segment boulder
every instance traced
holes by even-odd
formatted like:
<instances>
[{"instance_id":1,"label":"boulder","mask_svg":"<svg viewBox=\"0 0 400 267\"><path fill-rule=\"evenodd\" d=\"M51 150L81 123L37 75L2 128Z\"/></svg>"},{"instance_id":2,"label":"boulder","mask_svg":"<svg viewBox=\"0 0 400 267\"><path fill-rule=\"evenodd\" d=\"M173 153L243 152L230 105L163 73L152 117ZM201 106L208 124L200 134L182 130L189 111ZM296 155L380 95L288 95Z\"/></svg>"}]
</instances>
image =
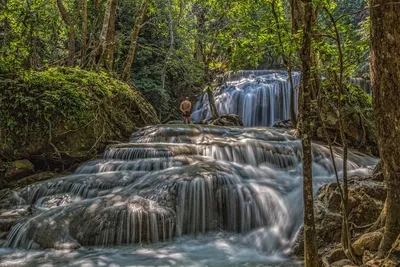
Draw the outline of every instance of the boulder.
<instances>
[{"instance_id":1,"label":"boulder","mask_svg":"<svg viewBox=\"0 0 400 267\"><path fill-rule=\"evenodd\" d=\"M19 160L12 162L10 166L7 169L5 175L6 180L10 182L11 181L15 181L22 178L32 174L35 172L33 164L28 160L24 159L26 160Z\"/></svg>"},{"instance_id":2,"label":"boulder","mask_svg":"<svg viewBox=\"0 0 400 267\"><path fill-rule=\"evenodd\" d=\"M317 244L318 248L329 246L336 243L340 243L341 239L342 216L341 215L341 200L337 184L333 183L324 186L320 188L314 203L315 213L315 221L317 236ZM363 226L373 223L376 221L380 214L384 204L386 192L386 187L378 181L362 179L354 176L349 183L349 200L350 222L358 226ZM293 248L293 253L298 256L303 255L303 232L301 229ZM362 234L363 227L359 229L355 228L356 234ZM368 246L358 255L362 256L365 249L374 250Z\"/></svg>"},{"instance_id":3,"label":"boulder","mask_svg":"<svg viewBox=\"0 0 400 267\"><path fill-rule=\"evenodd\" d=\"M370 232L372 233L368 233L364 234L352 244L353 248L355 252L358 256L362 256L366 250L373 251L377 251L380 243L384 235L380 232Z\"/></svg>"}]
</instances>

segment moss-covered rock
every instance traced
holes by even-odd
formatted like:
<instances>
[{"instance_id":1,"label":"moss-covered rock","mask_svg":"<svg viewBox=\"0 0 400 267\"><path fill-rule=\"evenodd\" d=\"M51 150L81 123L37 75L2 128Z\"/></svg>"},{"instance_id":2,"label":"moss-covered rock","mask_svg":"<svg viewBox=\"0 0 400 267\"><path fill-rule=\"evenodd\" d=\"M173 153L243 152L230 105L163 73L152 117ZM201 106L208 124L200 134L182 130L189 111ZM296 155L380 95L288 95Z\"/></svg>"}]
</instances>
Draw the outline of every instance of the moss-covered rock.
<instances>
[{"instance_id":1,"label":"moss-covered rock","mask_svg":"<svg viewBox=\"0 0 400 267\"><path fill-rule=\"evenodd\" d=\"M0 144L0 157L4 160L19 158L28 158L39 155L44 159L88 158L95 154L106 144L107 140L122 139L128 136L135 128L148 124L159 123L153 107L146 101L136 89L115 79L103 72L86 71L76 68L58 67L41 72L27 71L20 73L18 77L1 77L0 82L0 135L2 140Z\"/></svg>"},{"instance_id":2,"label":"moss-covered rock","mask_svg":"<svg viewBox=\"0 0 400 267\"><path fill-rule=\"evenodd\" d=\"M377 251L381 241L384 235L380 232L370 232L372 233L368 233L364 234L353 243L352 246L357 256L362 256L365 250L376 251Z\"/></svg>"},{"instance_id":3,"label":"moss-covered rock","mask_svg":"<svg viewBox=\"0 0 400 267\"><path fill-rule=\"evenodd\" d=\"M14 181L34 173L35 172L34 167L34 166L30 161L25 159L26 160L18 160L11 163L7 170L5 174L5 177L7 181Z\"/></svg>"}]
</instances>

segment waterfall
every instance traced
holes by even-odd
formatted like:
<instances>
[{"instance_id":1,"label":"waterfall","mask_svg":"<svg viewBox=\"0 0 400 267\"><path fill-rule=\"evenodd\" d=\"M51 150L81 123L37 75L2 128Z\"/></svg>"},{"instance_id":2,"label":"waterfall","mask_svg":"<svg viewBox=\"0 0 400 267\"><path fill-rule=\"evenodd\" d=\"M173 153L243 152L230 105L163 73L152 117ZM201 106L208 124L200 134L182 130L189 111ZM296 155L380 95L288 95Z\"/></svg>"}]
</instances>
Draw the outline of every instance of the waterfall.
<instances>
[{"instance_id":1,"label":"waterfall","mask_svg":"<svg viewBox=\"0 0 400 267\"><path fill-rule=\"evenodd\" d=\"M29 249L48 248L77 248L81 246L112 246L159 243L187 236L197 237L220 231L240 234L236 241L248 247L253 247L268 255L283 255L291 246L302 223L302 189L301 142L283 130L264 128L223 127L192 125L160 125L142 128L132 135L129 143L108 146L101 159L90 161L78 168L74 174L33 184L20 190L17 194L37 211L34 215L16 225L9 234L4 246L16 248L21 247ZM329 181L334 181L334 171L328 147L313 143L313 161L314 189ZM350 150L348 164L350 174L370 174L370 168L376 164L376 159ZM334 148L339 173L343 165L340 148Z\"/></svg>"},{"instance_id":2,"label":"waterfall","mask_svg":"<svg viewBox=\"0 0 400 267\"><path fill-rule=\"evenodd\" d=\"M236 114L240 116L245 126L273 126L276 122L289 119L290 117L290 93L291 89L287 72L282 71L265 70L261 71L240 71L234 74L230 73L226 76L224 85L214 91L213 94L215 99L217 110L219 114ZM209 107L207 94L203 94L195 103L192 115L193 121L197 122L204 119L209 119L211 115ZM300 84L300 72L293 72L292 75L295 88L295 111L297 111L298 88Z\"/></svg>"},{"instance_id":3,"label":"waterfall","mask_svg":"<svg viewBox=\"0 0 400 267\"><path fill-rule=\"evenodd\" d=\"M372 93L371 83L370 80L368 80L361 78L352 78L351 80L351 84L352 83L359 86L364 92L371 95Z\"/></svg>"}]
</instances>

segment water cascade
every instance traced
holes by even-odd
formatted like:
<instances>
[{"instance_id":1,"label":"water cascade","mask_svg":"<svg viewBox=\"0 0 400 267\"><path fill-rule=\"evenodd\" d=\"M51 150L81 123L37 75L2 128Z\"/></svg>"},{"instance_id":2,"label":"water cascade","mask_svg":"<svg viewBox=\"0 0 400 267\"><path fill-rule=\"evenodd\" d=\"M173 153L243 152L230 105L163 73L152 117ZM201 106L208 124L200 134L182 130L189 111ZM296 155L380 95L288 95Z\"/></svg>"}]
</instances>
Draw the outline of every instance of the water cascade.
<instances>
[{"instance_id":1,"label":"water cascade","mask_svg":"<svg viewBox=\"0 0 400 267\"><path fill-rule=\"evenodd\" d=\"M372 94L371 82L372 81L361 78L352 78L351 81L351 83L358 85L364 92L368 94Z\"/></svg>"},{"instance_id":2,"label":"water cascade","mask_svg":"<svg viewBox=\"0 0 400 267\"><path fill-rule=\"evenodd\" d=\"M226 77L224 85L213 92L216 104L217 110L219 114L236 114L240 116L245 126L273 126L276 122L289 119L290 117L290 92L291 90L287 72L281 71L241 71L234 74L230 74ZM207 93L199 97L194 107L192 117L194 121L198 121L212 117L209 108ZM293 82L296 90L295 95L295 110L297 111L298 88L300 84L300 72L292 72Z\"/></svg>"},{"instance_id":3,"label":"water cascade","mask_svg":"<svg viewBox=\"0 0 400 267\"><path fill-rule=\"evenodd\" d=\"M62 249L95 246L94 250L79 249L74 257L79 262L91 256L92 262L100 265L98 247L126 246L112 252L117 261L138 262L143 263L144 259L165 266L173 265L171 260L180 266L229 266L233 263L260 261L265 263L265 257L286 257L302 224L302 201L301 142L286 132L274 129L206 126L160 125L146 127L133 134L129 143L109 146L101 159L88 162L78 168L74 174L34 184L19 190L18 195L35 210L34 215L16 225L8 235L3 245L9 249L27 248L43 256L43 249L50 248ZM328 147L313 143L313 159L314 186L316 191L322 184L335 180ZM376 163L376 159L351 150L348 165L350 174L368 174ZM121 255L128 247L136 244L144 246L129 252L134 259ZM343 165L340 148L335 148L335 157L340 171ZM14 262L17 255L5 256L0 249L0 260ZM262 84L264 92L278 85L274 82ZM47 253L46 259L54 264L55 251ZM101 255L109 255L111 250L104 250ZM165 248L152 245L156 243L165 244ZM240 254L240 259L234 258Z\"/></svg>"}]
</instances>

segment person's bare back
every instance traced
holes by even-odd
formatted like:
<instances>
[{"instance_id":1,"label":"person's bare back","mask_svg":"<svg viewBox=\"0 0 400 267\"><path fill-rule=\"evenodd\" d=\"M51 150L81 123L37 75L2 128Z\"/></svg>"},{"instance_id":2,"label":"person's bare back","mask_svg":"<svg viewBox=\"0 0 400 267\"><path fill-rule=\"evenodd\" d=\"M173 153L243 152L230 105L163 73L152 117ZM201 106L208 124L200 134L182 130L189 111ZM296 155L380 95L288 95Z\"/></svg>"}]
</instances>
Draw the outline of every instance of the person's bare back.
<instances>
[{"instance_id":1,"label":"person's bare back","mask_svg":"<svg viewBox=\"0 0 400 267\"><path fill-rule=\"evenodd\" d=\"M191 122L191 102L190 102L188 97L187 97L184 99L186 100L181 103L180 108L181 111L183 116L183 120L184 124L190 124Z\"/></svg>"}]
</instances>

